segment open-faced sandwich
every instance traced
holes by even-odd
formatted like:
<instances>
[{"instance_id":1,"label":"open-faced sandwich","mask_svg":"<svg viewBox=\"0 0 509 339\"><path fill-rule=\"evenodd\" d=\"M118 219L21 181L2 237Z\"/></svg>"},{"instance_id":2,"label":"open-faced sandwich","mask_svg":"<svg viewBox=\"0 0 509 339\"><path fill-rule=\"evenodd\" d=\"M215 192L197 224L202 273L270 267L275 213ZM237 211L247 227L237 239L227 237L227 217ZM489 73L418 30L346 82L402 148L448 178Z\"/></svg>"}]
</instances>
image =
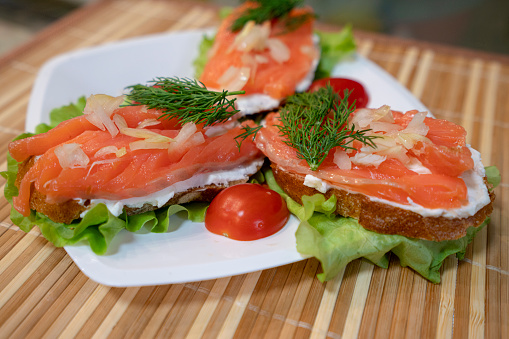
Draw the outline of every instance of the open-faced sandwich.
<instances>
[{"instance_id":1,"label":"open-faced sandwich","mask_svg":"<svg viewBox=\"0 0 509 339\"><path fill-rule=\"evenodd\" d=\"M402 264L410 266L432 281L439 282L438 269L447 255L456 253L461 257L474 234L485 225L493 208L494 195L479 153L465 143L466 132L463 128L450 122L429 117L426 112L411 111L404 113L392 111L387 105L376 109L354 109L328 85L313 93L301 93L288 98L285 106L278 111L267 116L263 128L256 134L256 144L270 160L275 180L274 187L288 198L290 209L304 221L297 232L297 245L300 252L315 256L321 261L324 272L321 279L330 279L351 260L364 257L382 266L387 266L386 253L390 251L397 254ZM339 216L329 217L322 213L309 214L291 208L295 203L290 201L314 205L318 211Z\"/></svg>"},{"instance_id":2,"label":"open-faced sandwich","mask_svg":"<svg viewBox=\"0 0 509 339\"><path fill-rule=\"evenodd\" d=\"M302 7L303 1L297 0L281 0L277 1L259 0L257 1L248 1L234 10L222 22L213 40L205 40L205 47L202 46L201 57L197 59L199 80L209 88L226 89L233 91L244 90L246 94L238 98L236 105L242 114L252 114L277 108L284 98L294 93L307 90L314 78L318 66L321 76L325 75L341 56L347 54L355 49L351 32L348 28L340 34L314 33L315 16L311 7Z\"/></svg>"},{"instance_id":3,"label":"open-faced sandwich","mask_svg":"<svg viewBox=\"0 0 509 339\"><path fill-rule=\"evenodd\" d=\"M226 187L247 181L249 176L257 172L263 164L263 156L251 140L246 140L240 146L236 138L250 122L237 123L233 117L237 111L233 109L234 101L227 98L229 93L208 91L200 84L193 80L173 78L159 78L151 87L142 85L133 86L124 105L124 97L112 97L105 95L93 95L88 98L82 115L63 122L49 131L17 140L8 145L11 158L7 195L12 195L15 223L28 229L37 224L45 236L59 246L73 243L87 238L95 252L103 254L109 241L121 228L138 229L150 220L153 224L152 231L163 232L168 230L167 215L172 212L162 207L194 201L209 202L218 192Z\"/></svg>"}]
</instances>

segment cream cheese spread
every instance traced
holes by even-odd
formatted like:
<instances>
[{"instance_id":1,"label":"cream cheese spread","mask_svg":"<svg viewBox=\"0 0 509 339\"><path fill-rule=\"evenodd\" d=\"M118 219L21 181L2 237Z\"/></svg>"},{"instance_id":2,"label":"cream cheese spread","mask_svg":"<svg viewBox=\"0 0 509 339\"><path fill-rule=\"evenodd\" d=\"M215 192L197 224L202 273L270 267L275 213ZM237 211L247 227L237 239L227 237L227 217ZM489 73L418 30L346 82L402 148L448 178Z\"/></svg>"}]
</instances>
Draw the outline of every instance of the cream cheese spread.
<instances>
[{"instance_id":1,"label":"cream cheese spread","mask_svg":"<svg viewBox=\"0 0 509 339\"><path fill-rule=\"evenodd\" d=\"M161 207L178 193L187 191L189 189L202 187L213 184L226 184L231 181L246 180L262 166L264 159L259 159L246 166L242 166L232 169L198 174L186 180L174 184L164 189L146 196L140 197L135 197L121 200L93 199L90 200L91 206L101 203L105 204L108 209L113 215L118 216L122 213L124 206L135 208L140 208L145 204L149 204L154 206ZM83 204L84 200L76 200ZM88 210L81 214L82 218Z\"/></svg>"},{"instance_id":2,"label":"cream cheese spread","mask_svg":"<svg viewBox=\"0 0 509 339\"><path fill-rule=\"evenodd\" d=\"M313 188L322 193L326 193L327 191L331 186L324 181L312 175L309 174L305 176L304 184L305 186Z\"/></svg>"}]
</instances>

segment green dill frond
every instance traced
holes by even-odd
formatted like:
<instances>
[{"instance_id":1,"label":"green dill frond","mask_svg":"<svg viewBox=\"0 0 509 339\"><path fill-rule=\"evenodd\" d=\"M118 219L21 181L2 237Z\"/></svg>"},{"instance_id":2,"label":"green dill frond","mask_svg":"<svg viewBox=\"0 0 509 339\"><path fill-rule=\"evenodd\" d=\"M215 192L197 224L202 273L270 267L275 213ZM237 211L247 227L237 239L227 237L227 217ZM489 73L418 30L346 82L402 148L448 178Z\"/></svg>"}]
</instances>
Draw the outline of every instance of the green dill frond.
<instances>
[{"instance_id":1,"label":"green dill frond","mask_svg":"<svg viewBox=\"0 0 509 339\"><path fill-rule=\"evenodd\" d=\"M207 126L219 122L224 122L238 112L234 105L236 98L230 99L226 97L235 95L244 94L244 91L231 92L224 90L220 92L208 90L203 83L191 79L174 77L168 78L160 77L151 81L152 86L140 85L129 86L130 92L127 96L128 105L145 105L151 109L160 109L163 113L160 118L165 119L178 118L183 124L190 122L197 124L203 123Z\"/></svg>"},{"instance_id":2,"label":"green dill frond","mask_svg":"<svg viewBox=\"0 0 509 339\"><path fill-rule=\"evenodd\" d=\"M248 21L253 21L257 24L260 24L266 21L278 19L279 20L283 20L287 31L291 31L296 29L311 17L314 17L314 14L308 13L299 16L289 17L289 13L295 8L303 6L304 0L255 0L252 2L256 2L260 5L254 8L250 8L245 11L233 22L231 29L234 32L240 31Z\"/></svg>"},{"instance_id":3,"label":"green dill frond","mask_svg":"<svg viewBox=\"0 0 509 339\"><path fill-rule=\"evenodd\" d=\"M242 126L242 130L244 130L244 132L234 138L237 146L240 149L242 142L248 138L248 137L252 137L253 141L256 136L257 132L264 126L260 125L255 126L257 127L252 127L248 125Z\"/></svg>"},{"instance_id":4,"label":"green dill frond","mask_svg":"<svg viewBox=\"0 0 509 339\"><path fill-rule=\"evenodd\" d=\"M355 105L348 105L349 92L345 91L343 99L337 94L331 86L327 86L315 92L309 93L300 93L289 97L285 106L281 109L280 114L281 125L277 125L281 134L285 139L286 144L296 149L298 157L306 161L312 170L317 170L332 149L339 146L347 149L352 148L350 145L355 139L372 147L376 147L373 141L375 137L366 135L369 130L357 130L354 125L348 126L348 117L355 109Z\"/></svg>"}]
</instances>

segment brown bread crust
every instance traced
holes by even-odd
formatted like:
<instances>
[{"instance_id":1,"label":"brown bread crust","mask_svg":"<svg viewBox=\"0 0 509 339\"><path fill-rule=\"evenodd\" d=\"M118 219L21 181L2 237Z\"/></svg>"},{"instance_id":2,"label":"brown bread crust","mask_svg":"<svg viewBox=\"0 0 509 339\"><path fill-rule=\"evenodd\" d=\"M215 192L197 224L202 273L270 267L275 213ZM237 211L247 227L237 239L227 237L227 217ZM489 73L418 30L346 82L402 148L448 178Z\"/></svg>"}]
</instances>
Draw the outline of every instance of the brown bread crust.
<instances>
[{"instance_id":1,"label":"brown bread crust","mask_svg":"<svg viewBox=\"0 0 509 339\"><path fill-rule=\"evenodd\" d=\"M83 206L74 200L70 200L63 203L55 204L46 202L46 196L36 190L33 183L31 187L30 204L30 208L47 216L53 221L61 223L69 224L75 220L80 218L81 213L89 208L90 202L86 200ZM234 185L247 182L247 180L230 181L227 185L207 185L202 187L192 188L176 194L164 206L176 204L181 204L194 201L206 202L210 202L219 192L228 187ZM23 162L19 164L17 177L15 182L15 186L19 188L22 179L35 162L34 157L30 157ZM127 215L132 215L154 210L159 207L148 204L146 204L139 208L125 208Z\"/></svg>"},{"instance_id":2,"label":"brown bread crust","mask_svg":"<svg viewBox=\"0 0 509 339\"><path fill-rule=\"evenodd\" d=\"M465 236L468 228L472 226L478 227L491 213L493 209L494 193L490 191L491 202L480 210L473 216L466 218L451 219L443 217L424 217L414 212L406 210L383 203L370 201L368 197L362 194L350 193L343 189L331 188L324 194L327 199L335 194L337 201L336 214L358 219L359 223L366 229L383 234L396 234L408 237L434 241L454 240ZM281 188L295 201L302 203L301 197L305 195L310 196L320 192L313 188L303 185L305 176L300 174L289 172L272 163L273 175Z\"/></svg>"}]
</instances>

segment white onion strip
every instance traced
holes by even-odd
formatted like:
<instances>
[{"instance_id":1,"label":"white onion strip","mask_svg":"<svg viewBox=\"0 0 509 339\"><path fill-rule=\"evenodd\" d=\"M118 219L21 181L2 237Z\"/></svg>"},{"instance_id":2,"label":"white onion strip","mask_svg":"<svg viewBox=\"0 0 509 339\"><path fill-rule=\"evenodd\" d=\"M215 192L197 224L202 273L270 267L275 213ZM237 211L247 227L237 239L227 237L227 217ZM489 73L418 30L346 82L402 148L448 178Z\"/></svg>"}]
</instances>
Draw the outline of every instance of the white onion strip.
<instances>
[{"instance_id":1,"label":"white onion strip","mask_svg":"<svg viewBox=\"0 0 509 339\"><path fill-rule=\"evenodd\" d=\"M125 146L119 149L115 146L105 146L97 151L94 155L94 158L98 158L111 154L115 154L116 157L120 157L126 154L126 152L127 154Z\"/></svg>"},{"instance_id":2,"label":"white onion strip","mask_svg":"<svg viewBox=\"0 0 509 339\"><path fill-rule=\"evenodd\" d=\"M88 98L83 112L88 121L103 131L107 130L111 135L113 137L117 135L119 131L111 119L111 116L116 109L118 109L124 100L124 96L113 97L108 95L99 94L97 95L92 95Z\"/></svg>"},{"instance_id":3,"label":"white onion strip","mask_svg":"<svg viewBox=\"0 0 509 339\"><path fill-rule=\"evenodd\" d=\"M161 121L156 119L146 119L142 121L136 128L141 129L139 128L143 128L153 126L161 124Z\"/></svg>"},{"instance_id":4,"label":"white onion strip","mask_svg":"<svg viewBox=\"0 0 509 339\"><path fill-rule=\"evenodd\" d=\"M231 91L237 91L242 89L248 81L251 75L251 71L249 67L243 67L239 68L234 66L230 66L223 74L218 80L218 84L224 89Z\"/></svg>"},{"instance_id":5,"label":"white onion strip","mask_svg":"<svg viewBox=\"0 0 509 339\"><path fill-rule=\"evenodd\" d=\"M54 152L58 160L60 165L63 169L68 168L79 168L86 167L90 160L89 158L81 148L81 145L76 143L69 143L67 144L63 144L55 148Z\"/></svg>"},{"instance_id":6,"label":"white onion strip","mask_svg":"<svg viewBox=\"0 0 509 339\"><path fill-rule=\"evenodd\" d=\"M272 38L267 40L267 45L269 49L270 55L277 63L282 63L288 61L290 58L290 50L280 39L274 38Z\"/></svg>"}]
</instances>

